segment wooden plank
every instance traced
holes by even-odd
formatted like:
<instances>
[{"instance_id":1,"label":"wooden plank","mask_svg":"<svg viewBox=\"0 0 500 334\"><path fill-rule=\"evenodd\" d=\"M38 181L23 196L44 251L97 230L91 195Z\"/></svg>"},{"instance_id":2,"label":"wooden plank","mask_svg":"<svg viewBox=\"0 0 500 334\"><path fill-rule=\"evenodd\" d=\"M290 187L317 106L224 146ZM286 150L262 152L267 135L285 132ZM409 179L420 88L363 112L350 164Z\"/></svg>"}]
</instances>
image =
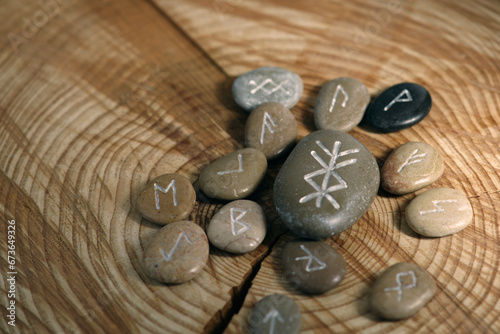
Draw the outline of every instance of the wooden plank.
<instances>
[{"instance_id":1,"label":"wooden plank","mask_svg":"<svg viewBox=\"0 0 500 334\"><path fill-rule=\"evenodd\" d=\"M500 128L499 3L487 0L473 3L399 1L401 8L388 7L387 2L350 1L320 1L308 2L237 0L192 1L110 1L48 0L44 2L8 1L2 5L0 34L4 37L0 54L0 186L0 220L16 220L17 319L15 329L2 320L0 326L3 332L220 332L230 320L227 332L239 333L247 328L249 312L256 301L269 293L285 293L300 302L304 332L500 332L500 229L498 225L500 192ZM445 174L434 186L449 186L465 192L474 206L475 222L456 236L437 239L420 238L410 231L401 215L413 194L396 198L381 191L370 211L352 228L328 241L345 256L349 269L343 284L328 294L314 298L298 294L282 279L279 261L281 248L291 234L275 239L284 231L272 207L272 184L282 161L272 162L263 186L251 197L263 205L273 230L262 246L245 256L231 256L211 248L208 266L193 282L171 287L148 279L140 269L141 252L158 227L140 218L133 206L138 190L149 180L165 172L181 172L194 182L205 164L241 146L245 115L233 102L230 91L232 77L256 67L279 65L301 74L306 85L303 99L292 111L299 122L300 138L313 130L312 109L321 84L337 76L353 76L366 83L372 95L397 82L413 81L428 87L435 103L429 117L413 128L387 135L358 127L350 133L367 145L381 164L392 148L411 140L427 141L442 153L446 166ZM367 312L366 293L380 270L397 261L409 261L424 266L438 282L438 296L413 318L398 322L380 322ZM221 203L200 196L190 218L204 227ZM2 306L8 304L6 280L0 284ZM1 235L7 235L7 224L1 224ZM7 268L7 257L2 255L1 266ZM7 244L2 242L0 249L6 255Z\"/></svg>"},{"instance_id":2,"label":"wooden plank","mask_svg":"<svg viewBox=\"0 0 500 334\"><path fill-rule=\"evenodd\" d=\"M427 142L438 148L445 160L446 172L434 186L452 187L465 192L473 204L475 216L474 223L461 233L447 238L433 239L419 237L406 226L402 212L415 194L396 197L381 191L371 209L354 227L329 241L345 255L349 268L346 278L339 287L325 295L312 298L293 291L283 278L279 262L284 241L292 237L287 235L264 260L241 309L229 325L228 332L237 333L248 330L251 309L257 301L268 294L284 293L298 301L303 313L303 331L314 333L327 329L332 332L364 332L368 333L393 332L496 332L500 330L500 277L498 269L500 250L497 203L499 199L500 171L500 82L498 54L500 43L498 35L500 6L489 0L475 3L392 1L400 7L391 6L388 2L340 1L291 2L287 1L182 1L154 0L228 75L235 76L257 67L275 65L285 67L300 74L305 82L304 99L292 110L299 122L301 136L314 130L311 115L315 97L321 85L334 77L351 76L363 81L373 95L398 82L409 81L420 83L430 90L434 101L432 112L424 122L410 129L390 134L375 133L366 128L357 128L350 132L367 145L381 164L391 149L403 143L414 140ZM370 285L384 268L399 261L409 261L423 266L437 279L439 289L436 298L413 318L398 322L381 322L369 313L366 300Z\"/></svg>"}]
</instances>

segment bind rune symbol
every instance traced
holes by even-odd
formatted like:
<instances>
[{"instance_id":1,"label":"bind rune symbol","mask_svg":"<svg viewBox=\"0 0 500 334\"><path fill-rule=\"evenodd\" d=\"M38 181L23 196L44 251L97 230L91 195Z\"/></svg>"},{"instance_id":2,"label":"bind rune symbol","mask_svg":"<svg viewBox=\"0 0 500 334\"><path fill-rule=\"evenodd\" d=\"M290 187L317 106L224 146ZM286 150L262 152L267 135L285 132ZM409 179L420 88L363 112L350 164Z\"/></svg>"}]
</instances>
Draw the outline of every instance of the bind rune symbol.
<instances>
[{"instance_id":1,"label":"bind rune symbol","mask_svg":"<svg viewBox=\"0 0 500 334\"><path fill-rule=\"evenodd\" d=\"M250 91L252 95L256 93L256 92L260 90L264 91L267 95L269 95L279 90L282 90L286 95L290 95L291 93L284 89L282 86L288 82L288 80L281 81L278 85L272 79L268 78L258 85L257 82L253 80L249 81L249 84L256 85L256 87ZM267 89L266 87L268 84L272 85L272 89Z\"/></svg>"},{"instance_id":2,"label":"bind rune symbol","mask_svg":"<svg viewBox=\"0 0 500 334\"><path fill-rule=\"evenodd\" d=\"M319 139L316 143L330 158L328 164L320 157L316 151L311 151L311 154L314 158L321 166L322 168L307 174L304 176L304 180L312 186L316 191L299 199L299 203L304 203L315 198L317 208L321 207L324 198L326 198L335 209L339 209L340 205L330 193L339 190L348 188L346 181L334 170L356 163L358 159L351 159L343 161L339 163L337 161L339 157L345 156L351 154L358 153L360 149L351 149L340 152L341 141L335 141L332 151L329 151L323 143ZM315 176L324 175L323 180L321 185L317 184L313 179ZM330 180L332 176L339 182L333 186L329 186Z\"/></svg>"}]
</instances>

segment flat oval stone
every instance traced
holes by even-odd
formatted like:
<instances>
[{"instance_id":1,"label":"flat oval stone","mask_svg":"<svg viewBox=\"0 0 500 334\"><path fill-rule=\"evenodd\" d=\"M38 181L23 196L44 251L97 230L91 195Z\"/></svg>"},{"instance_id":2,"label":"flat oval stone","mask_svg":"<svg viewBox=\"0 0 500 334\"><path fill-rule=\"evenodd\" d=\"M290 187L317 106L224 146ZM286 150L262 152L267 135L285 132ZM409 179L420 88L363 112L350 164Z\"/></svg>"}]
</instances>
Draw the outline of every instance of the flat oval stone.
<instances>
[{"instance_id":1,"label":"flat oval stone","mask_svg":"<svg viewBox=\"0 0 500 334\"><path fill-rule=\"evenodd\" d=\"M143 258L143 267L147 275L162 282L169 283L182 283L190 280L196 276L204 267L207 261L209 252L209 246L207 238L202 228L194 223L187 221L179 221L167 225L159 230L145 248Z\"/></svg>"},{"instance_id":2,"label":"flat oval stone","mask_svg":"<svg viewBox=\"0 0 500 334\"><path fill-rule=\"evenodd\" d=\"M408 224L416 233L430 237L440 237L454 234L466 228L473 221L473 210L470 202L464 194L454 189L448 188L433 188L419 195L412 200L407 207L405 213L406 220Z\"/></svg>"},{"instance_id":3,"label":"flat oval stone","mask_svg":"<svg viewBox=\"0 0 500 334\"><path fill-rule=\"evenodd\" d=\"M433 278L422 268L414 264L408 263L398 263L387 268L374 283L369 299L369 304L372 312L380 317L391 320L398 320L407 318L413 315L430 301L434 295L436 290L436 285Z\"/></svg>"},{"instance_id":4,"label":"flat oval stone","mask_svg":"<svg viewBox=\"0 0 500 334\"><path fill-rule=\"evenodd\" d=\"M330 130L318 130L305 137L292 151L279 172L274 185L273 196L277 212L284 223L290 230L303 237L314 239L323 239L343 231L353 225L368 209L374 200L379 187L380 177L379 169L375 159L368 149L360 142L353 137L343 132Z\"/></svg>"},{"instance_id":5,"label":"flat oval stone","mask_svg":"<svg viewBox=\"0 0 500 334\"><path fill-rule=\"evenodd\" d=\"M250 333L255 334L269 333L278 334L295 334L299 333L301 325L301 313L298 305L292 298L279 294L275 294L264 297L254 306L250 320Z\"/></svg>"},{"instance_id":6,"label":"flat oval stone","mask_svg":"<svg viewBox=\"0 0 500 334\"><path fill-rule=\"evenodd\" d=\"M386 160L381 170L382 188L391 193L398 195L410 193L427 186L439 179L443 173L444 169L443 161L439 153L431 145L420 142L409 142L400 146L393 151Z\"/></svg>"},{"instance_id":7,"label":"flat oval stone","mask_svg":"<svg viewBox=\"0 0 500 334\"><path fill-rule=\"evenodd\" d=\"M302 96L303 90L303 82L299 75L295 73L279 67L262 67L246 73L238 77L234 82L232 88L233 95L236 103L246 111L250 112L255 108L264 103L269 102L277 102L289 109L296 105Z\"/></svg>"},{"instance_id":8,"label":"flat oval stone","mask_svg":"<svg viewBox=\"0 0 500 334\"><path fill-rule=\"evenodd\" d=\"M215 247L228 252L240 254L252 251L261 244L266 234L266 220L264 212L260 205L252 201L246 200L238 200L228 203L223 207L213 216L207 229L207 235L210 241Z\"/></svg>"},{"instance_id":9,"label":"flat oval stone","mask_svg":"<svg viewBox=\"0 0 500 334\"><path fill-rule=\"evenodd\" d=\"M367 122L374 127L385 132L395 132L412 126L423 120L428 114L432 105L432 100L428 91L420 85L413 83L401 83L389 88L379 95L373 103L368 109L366 113Z\"/></svg>"},{"instance_id":10,"label":"flat oval stone","mask_svg":"<svg viewBox=\"0 0 500 334\"><path fill-rule=\"evenodd\" d=\"M162 225L181 220L186 219L192 211L196 198L196 193L190 181L185 177L179 174L164 174L154 179L142 190L137 199L136 204L136 208L144 218L156 223Z\"/></svg>"},{"instance_id":11,"label":"flat oval stone","mask_svg":"<svg viewBox=\"0 0 500 334\"><path fill-rule=\"evenodd\" d=\"M218 159L203 169L199 178L201 190L210 197L225 200L232 200L246 197L253 193L263 179L267 169L267 160L264 154L259 150L252 148L246 148L228 154Z\"/></svg>"},{"instance_id":12,"label":"flat oval stone","mask_svg":"<svg viewBox=\"0 0 500 334\"><path fill-rule=\"evenodd\" d=\"M346 132L358 125L362 119L370 100L370 95L365 85L359 81L355 79L347 77L341 77L328 82L321 89L317 98L314 110L314 121L318 129L328 129Z\"/></svg>"},{"instance_id":13,"label":"flat oval stone","mask_svg":"<svg viewBox=\"0 0 500 334\"><path fill-rule=\"evenodd\" d=\"M309 294L320 294L330 290L339 284L344 277L346 272L346 266L345 261L340 253L329 245L321 241L313 241L305 239L297 239L287 243L283 249L282 262L285 278L297 289Z\"/></svg>"},{"instance_id":14,"label":"flat oval stone","mask_svg":"<svg viewBox=\"0 0 500 334\"><path fill-rule=\"evenodd\" d=\"M259 106L251 112L246 122L245 131L245 146L255 148L263 152L267 159L271 159L278 156L292 148L296 141L298 133L298 128L297 123L292 113L281 104L273 102L269 102Z\"/></svg>"}]
</instances>

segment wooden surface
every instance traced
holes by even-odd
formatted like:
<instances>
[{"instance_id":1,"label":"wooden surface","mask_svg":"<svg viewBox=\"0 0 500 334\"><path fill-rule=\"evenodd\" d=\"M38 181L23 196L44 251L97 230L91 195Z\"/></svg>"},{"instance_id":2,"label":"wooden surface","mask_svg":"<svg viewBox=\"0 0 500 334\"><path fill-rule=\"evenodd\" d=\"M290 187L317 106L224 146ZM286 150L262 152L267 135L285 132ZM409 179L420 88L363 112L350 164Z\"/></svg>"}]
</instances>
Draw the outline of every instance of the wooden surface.
<instances>
[{"instance_id":1,"label":"wooden surface","mask_svg":"<svg viewBox=\"0 0 500 334\"><path fill-rule=\"evenodd\" d=\"M58 0L29 1L7 0L0 6L0 165L1 269L7 273L7 221L16 221L16 327L7 325L7 274L0 280L2 312L1 331L11 333L130 333L247 332L250 309L261 298L272 293L285 293L300 303L303 333L496 333L500 332L500 5L496 0L464 1L352 1L164 0L142 1ZM445 174L432 187L445 186L461 190L471 201L474 211L474 223L456 235L436 239L420 237L411 231L402 218L405 206L416 194L395 197L381 191L370 209L354 227L326 241L342 253L348 264L347 276L339 286L327 294L313 298L294 292L283 279L278 261L283 243L293 237L281 224L272 206L272 184L282 161L272 162L262 186L252 198L264 206L272 231L261 246L250 254L235 256L211 248L208 266L192 282L172 287L152 281L141 270L141 257L146 244L159 227L141 219L134 207L134 199L147 181L163 173L181 172L195 182L204 165L242 146L246 114L233 102L230 90L233 78L256 67L278 65L301 74L305 85L304 97L292 111L299 124L299 138L314 130L312 110L320 86L335 77L350 76L364 82L373 96L393 84L409 80L426 86L433 97L433 107L427 119L412 128L387 135L360 126L349 132L368 147L381 165L393 148L411 140L424 141L436 147L445 160ZM422 265L436 280L438 288L435 298L412 318L397 322L380 321L367 310L367 291L379 273L388 266L402 260ZM222 203L200 195L190 219L204 227Z\"/></svg>"}]
</instances>

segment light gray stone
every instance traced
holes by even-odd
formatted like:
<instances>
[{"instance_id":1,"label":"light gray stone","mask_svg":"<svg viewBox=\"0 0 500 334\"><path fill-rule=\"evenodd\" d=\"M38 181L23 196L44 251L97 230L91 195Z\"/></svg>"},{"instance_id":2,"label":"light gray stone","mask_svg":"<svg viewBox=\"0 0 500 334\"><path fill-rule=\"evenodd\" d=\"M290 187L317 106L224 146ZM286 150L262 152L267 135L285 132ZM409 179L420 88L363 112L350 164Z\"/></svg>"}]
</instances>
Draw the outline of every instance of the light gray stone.
<instances>
[{"instance_id":1,"label":"light gray stone","mask_svg":"<svg viewBox=\"0 0 500 334\"><path fill-rule=\"evenodd\" d=\"M422 235L430 237L440 237L454 234L466 228L473 221L473 210L470 202L464 194L454 189L448 188L434 188L423 193L414 198L407 207L405 213L406 220L409 226L416 232Z\"/></svg>"},{"instance_id":2,"label":"light gray stone","mask_svg":"<svg viewBox=\"0 0 500 334\"><path fill-rule=\"evenodd\" d=\"M237 104L249 113L255 108L264 103L269 102L277 102L289 109L296 105L302 96L303 90L303 86L302 79L297 74L282 68L276 67L262 67L246 73L238 77L234 82L232 88L233 96Z\"/></svg>"},{"instance_id":3,"label":"light gray stone","mask_svg":"<svg viewBox=\"0 0 500 334\"><path fill-rule=\"evenodd\" d=\"M279 294L274 294L262 298L254 307L250 319L250 333L255 334L271 333L274 334L295 334L299 333L301 325L301 313L298 305L292 298Z\"/></svg>"}]
</instances>

